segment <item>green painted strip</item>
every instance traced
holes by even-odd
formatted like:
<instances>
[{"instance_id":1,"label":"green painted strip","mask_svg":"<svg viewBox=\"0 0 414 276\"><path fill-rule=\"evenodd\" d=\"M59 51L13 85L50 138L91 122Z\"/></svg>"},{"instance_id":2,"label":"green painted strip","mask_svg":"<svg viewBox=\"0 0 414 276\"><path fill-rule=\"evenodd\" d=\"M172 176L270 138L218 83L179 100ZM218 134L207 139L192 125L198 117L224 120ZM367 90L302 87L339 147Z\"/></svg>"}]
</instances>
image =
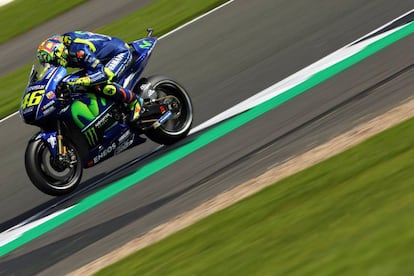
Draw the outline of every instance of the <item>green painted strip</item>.
<instances>
[{"instance_id":1,"label":"green painted strip","mask_svg":"<svg viewBox=\"0 0 414 276\"><path fill-rule=\"evenodd\" d=\"M229 120L202 134L192 141L168 153L156 160L142 167L132 174L118 181L87 197L77 204L65 212L46 222L28 231L18 238L0 248L0 256L3 256L38 237L52 230L112 197L181 159L214 141L249 122L300 94L305 92L311 88L336 75L344 70L414 32L414 23L410 23L399 30L377 41L366 47L359 52L335 64L328 68L317 73L310 78L285 92Z\"/></svg>"}]
</instances>

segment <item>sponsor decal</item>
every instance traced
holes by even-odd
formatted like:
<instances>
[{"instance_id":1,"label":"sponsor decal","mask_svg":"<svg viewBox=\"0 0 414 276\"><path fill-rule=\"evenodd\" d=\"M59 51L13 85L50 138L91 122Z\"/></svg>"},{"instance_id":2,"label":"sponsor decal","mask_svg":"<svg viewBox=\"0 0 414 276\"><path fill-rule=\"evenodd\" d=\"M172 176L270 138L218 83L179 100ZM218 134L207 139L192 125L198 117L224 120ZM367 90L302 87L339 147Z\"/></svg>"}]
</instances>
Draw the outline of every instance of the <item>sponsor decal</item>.
<instances>
[{"instance_id":1,"label":"sponsor decal","mask_svg":"<svg viewBox=\"0 0 414 276\"><path fill-rule=\"evenodd\" d=\"M57 109L53 106L54 107L52 107L48 109L43 112L43 116L47 116L51 113Z\"/></svg>"},{"instance_id":2,"label":"sponsor decal","mask_svg":"<svg viewBox=\"0 0 414 276\"><path fill-rule=\"evenodd\" d=\"M91 127L85 131L84 134L87 141L90 146L94 146L98 141L98 136L95 127Z\"/></svg>"},{"instance_id":3,"label":"sponsor decal","mask_svg":"<svg viewBox=\"0 0 414 276\"><path fill-rule=\"evenodd\" d=\"M122 61L122 60L125 56L125 54L120 54L116 56L107 64L107 68L112 72L115 72L117 68Z\"/></svg>"},{"instance_id":4,"label":"sponsor decal","mask_svg":"<svg viewBox=\"0 0 414 276\"><path fill-rule=\"evenodd\" d=\"M130 147L133 143L134 139L134 135L132 135L132 137L124 142L120 144L119 145L114 152L114 155L118 154Z\"/></svg>"},{"instance_id":5,"label":"sponsor decal","mask_svg":"<svg viewBox=\"0 0 414 276\"><path fill-rule=\"evenodd\" d=\"M117 147L115 143L112 143L112 144L103 150L98 153L98 155L93 158L93 160L95 164L106 157L111 153L115 151Z\"/></svg>"},{"instance_id":6,"label":"sponsor decal","mask_svg":"<svg viewBox=\"0 0 414 276\"><path fill-rule=\"evenodd\" d=\"M46 97L51 100L52 99L55 97L55 93L53 91L49 91L48 93L47 91Z\"/></svg>"},{"instance_id":7,"label":"sponsor decal","mask_svg":"<svg viewBox=\"0 0 414 276\"><path fill-rule=\"evenodd\" d=\"M52 106L54 103L55 105L55 101L53 100L51 101L43 106L42 105L42 110L45 110Z\"/></svg>"},{"instance_id":8,"label":"sponsor decal","mask_svg":"<svg viewBox=\"0 0 414 276\"><path fill-rule=\"evenodd\" d=\"M96 128L100 128L104 126L106 122L107 123L109 119L110 118L112 117L110 113L106 113L103 117L96 122L95 125Z\"/></svg>"},{"instance_id":9,"label":"sponsor decal","mask_svg":"<svg viewBox=\"0 0 414 276\"><path fill-rule=\"evenodd\" d=\"M143 39L139 45L139 48L143 49L147 49L151 48L152 44L152 42L150 41L148 41L144 39L144 41Z\"/></svg>"},{"instance_id":10,"label":"sponsor decal","mask_svg":"<svg viewBox=\"0 0 414 276\"><path fill-rule=\"evenodd\" d=\"M118 140L118 143L122 143L130 134L130 130L128 129L125 133L120 136Z\"/></svg>"},{"instance_id":11,"label":"sponsor decal","mask_svg":"<svg viewBox=\"0 0 414 276\"><path fill-rule=\"evenodd\" d=\"M26 92L30 92L36 90L41 90L45 88L45 85L33 85L35 86L31 86L26 89Z\"/></svg>"},{"instance_id":12,"label":"sponsor decal","mask_svg":"<svg viewBox=\"0 0 414 276\"><path fill-rule=\"evenodd\" d=\"M50 147L55 148L56 144L57 144L57 140L55 136L50 136L47 140L47 142L52 146Z\"/></svg>"}]
</instances>

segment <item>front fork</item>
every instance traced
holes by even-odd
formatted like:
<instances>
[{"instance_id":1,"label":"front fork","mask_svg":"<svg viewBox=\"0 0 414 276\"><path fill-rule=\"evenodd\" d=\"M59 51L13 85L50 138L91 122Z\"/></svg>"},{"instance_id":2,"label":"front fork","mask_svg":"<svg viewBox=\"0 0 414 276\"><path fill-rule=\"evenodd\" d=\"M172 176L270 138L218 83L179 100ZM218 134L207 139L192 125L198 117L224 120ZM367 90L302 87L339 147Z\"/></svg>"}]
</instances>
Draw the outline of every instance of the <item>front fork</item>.
<instances>
[{"instance_id":1,"label":"front fork","mask_svg":"<svg viewBox=\"0 0 414 276\"><path fill-rule=\"evenodd\" d=\"M61 123L58 119L57 124L57 129L56 136L58 148L58 152L57 152L59 157L59 161L62 161L65 157L67 153L66 145L65 147L62 142L63 138L61 127Z\"/></svg>"},{"instance_id":2,"label":"front fork","mask_svg":"<svg viewBox=\"0 0 414 276\"><path fill-rule=\"evenodd\" d=\"M35 138L35 140L40 139L41 139L45 142L49 149L51 153L52 157L62 163L65 163L70 166L72 165L74 161L72 156L73 155L68 153L67 148L63 143L63 139L61 123L58 119L56 126L56 131L48 132L40 132Z\"/></svg>"}]
</instances>

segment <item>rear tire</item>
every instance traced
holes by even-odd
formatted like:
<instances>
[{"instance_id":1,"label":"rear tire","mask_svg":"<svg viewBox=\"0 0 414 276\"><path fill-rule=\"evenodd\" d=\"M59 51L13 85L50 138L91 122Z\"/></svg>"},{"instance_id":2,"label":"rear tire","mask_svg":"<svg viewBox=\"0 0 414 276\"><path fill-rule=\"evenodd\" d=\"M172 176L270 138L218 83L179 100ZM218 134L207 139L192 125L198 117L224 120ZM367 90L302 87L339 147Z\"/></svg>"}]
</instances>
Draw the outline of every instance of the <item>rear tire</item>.
<instances>
[{"instance_id":1,"label":"rear tire","mask_svg":"<svg viewBox=\"0 0 414 276\"><path fill-rule=\"evenodd\" d=\"M146 136L153 141L160 144L169 145L173 144L186 137L190 131L193 120L193 109L191 100L184 87L177 82L167 77L159 76L154 76L147 79L152 84L152 88L157 92L157 99L166 96L173 96L178 100L180 107L174 114L172 118L156 129L150 129L145 132Z\"/></svg>"},{"instance_id":2,"label":"rear tire","mask_svg":"<svg viewBox=\"0 0 414 276\"><path fill-rule=\"evenodd\" d=\"M25 156L25 165L27 174L34 185L43 192L49 195L56 196L60 196L68 194L77 188L81 180L83 168L80 156L78 152L71 142L65 141L65 146L67 147L67 151L72 151L76 158L76 163L71 168L67 167L59 167L54 159L46 142L41 139L30 141L26 149Z\"/></svg>"}]
</instances>

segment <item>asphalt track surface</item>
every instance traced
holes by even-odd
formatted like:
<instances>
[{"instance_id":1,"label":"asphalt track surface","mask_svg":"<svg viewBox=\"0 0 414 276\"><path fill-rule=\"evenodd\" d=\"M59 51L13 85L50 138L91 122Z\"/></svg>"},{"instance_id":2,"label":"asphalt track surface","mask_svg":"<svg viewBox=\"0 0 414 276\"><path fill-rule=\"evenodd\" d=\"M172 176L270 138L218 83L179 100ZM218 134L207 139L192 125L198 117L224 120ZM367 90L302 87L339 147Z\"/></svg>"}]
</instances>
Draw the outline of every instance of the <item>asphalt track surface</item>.
<instances>
[{"instance_id":1,"label":"asphalt track surface","mask_svg":"<svg viewBox=\"0 0 414 276\"><path fill-rule=\"evenodd\" d=\"M130 240L177 215L196 206L201 202L262 173L286 159L323 142L411 98L414 85L413 78L414 38L409 36L312 89L192 154L82 215L0 259L0 274L33 275L60 275L71 271L118 247ZM190 92L195 106L195 126L388 22L413 8L414 1L329 1L279 1L271 0L243 1L239 0L192 24L160 41L145 74L160 73L172 76L184 84ZM17 116L1 123L0 176L0 231L5 230L58 201L39 192L31 184L24 172L23 159L26 142L36 129L24 125ZM167 149L129 167L124 165L158 146L149 142L85 171L81 189L98 181L92 192L133 171L172 148ZM121 172L103 181L98 180L119 168ZM87 195L81 193L67 203L75 202Z\"/></svg>"}]
</instances>

